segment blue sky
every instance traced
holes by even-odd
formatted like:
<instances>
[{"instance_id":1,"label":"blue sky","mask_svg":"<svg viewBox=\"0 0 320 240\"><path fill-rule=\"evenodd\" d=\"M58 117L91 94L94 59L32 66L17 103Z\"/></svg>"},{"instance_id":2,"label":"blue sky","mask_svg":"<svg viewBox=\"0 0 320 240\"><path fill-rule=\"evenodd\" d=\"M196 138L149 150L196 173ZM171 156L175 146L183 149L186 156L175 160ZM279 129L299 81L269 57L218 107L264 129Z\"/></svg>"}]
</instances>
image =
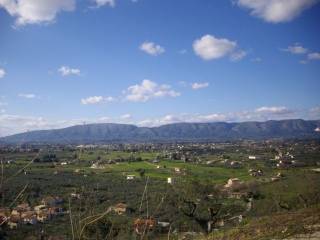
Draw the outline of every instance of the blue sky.
<instances>
[{"instance_id":1,"label":"blue sky","mask_svg":"<svg viewBox=\"0 0 320 240\"><path fill-rule=\"evenodd\" d=\"M320 115L320 40L319 27L320 5L318 0L136 0L42 0L0 0L0 136L28 130L63 127L86 122L110 122L129 123L146 126L152 126L175 122L245 121L292 118L319 119Z\"/></svg>"}]
</instances>

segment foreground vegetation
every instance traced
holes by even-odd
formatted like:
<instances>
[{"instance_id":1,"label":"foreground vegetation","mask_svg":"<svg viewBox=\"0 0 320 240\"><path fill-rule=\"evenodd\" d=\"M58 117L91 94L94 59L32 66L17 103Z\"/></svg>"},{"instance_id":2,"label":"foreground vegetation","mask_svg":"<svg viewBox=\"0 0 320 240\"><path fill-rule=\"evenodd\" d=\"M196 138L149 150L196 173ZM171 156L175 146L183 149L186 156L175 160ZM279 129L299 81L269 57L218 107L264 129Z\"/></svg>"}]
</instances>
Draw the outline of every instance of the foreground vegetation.
<instances>
[{"instance_id":1,"label":"foreground vegetation","mask_svg":"<svg viewBox=\"0 0 320 240\"><path fill-rule=\"evenodd\" d=\"M6 239L236 239L280 239L289 238L299 234L313 233L319 231L320 215L320 175L317 171L320 160L319 142L313 141L293 141L291 142L250 142L211 144L128 145L92 146L2 146L0 156L2 163L1 192L1 238ZM52 209L60 209L58 213L51 214L45 221L39 221L39 213L33 212L38 220L33 222L25 222L24 211L20 211L16 227L12 227L12 211L17 210L21 204L28 204L30 215L35 207L44 203L42 215ZM52 204L43 200L49 198L61 198L61 202ZM235 179L230 186L226 185L229 179Z\"/></svg>"}]
</instances>

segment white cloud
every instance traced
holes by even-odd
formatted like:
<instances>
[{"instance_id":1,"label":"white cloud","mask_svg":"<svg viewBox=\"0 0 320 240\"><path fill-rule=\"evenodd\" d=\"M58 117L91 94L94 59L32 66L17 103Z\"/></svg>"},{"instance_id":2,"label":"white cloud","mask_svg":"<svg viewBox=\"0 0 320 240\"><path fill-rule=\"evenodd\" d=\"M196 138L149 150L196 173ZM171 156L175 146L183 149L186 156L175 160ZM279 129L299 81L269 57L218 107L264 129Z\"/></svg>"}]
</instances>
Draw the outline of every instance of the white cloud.
<instances>
[{"instance_id":1,"label":"white cloud","mask_svg":"<svg viewBox=\"0 0 320 240\"><path fill-rule=\"evenodd\" d=\"M30 99L36 98L36 95L34 94L28 93L30 94L20 93L22 94L18 94L18 96L23 98Z\"/></svg>"},{"instance_id":2,"label":"white cloud","mask_svg":"<svg viewBox=\"0 0 320 240\"><path fill-rule=\"evenodd\" d=\"M110 7L114 7L115 5L115 0L94 0L94 3L95 1L97 7L101 7L107 5L112 6Z\"/></svg>"},{"instance_id":3,"label":"white cloud","mask_svg":"<svg viewBox=\"0 0 320 240\"><path fill-rule=\"evenodd\" d=\"M94 104L101 103L103 101L103 97L101 96L91 96L93 97L89 97L82 99L81 98L81 103L85 105L90 104Z\"/></svg>"},{"instance_id":4,"label":"white cloud","mask_svg":"<svg viewBox=\"0 0 320 240\"><path fill-rule=\"evenodd\" d=\"M193 49L196 55L200 57L205 60L210 60L217 59L230 55L231 60L239 60L243 58L246 54L246 52L242 50L238 49L237 51L237 43L224 38L216 38L215 36L209 35L205 35L199 39L195 40L193 44Z\"/></svg>"},{"instance_id":5,"label":"white cloud","mask_svg":"<svg viewBox=\"0 0 320 240\"><path fill-rule=\"evenodd\" d=\"M293 54L304 54L308 52L308 49L305 48L300 45L301 44L296 43L296 44L285 49L283 50L289 52Z\"/></svg>"},{"instance_id":6,"label":"white cloud","mask_svg":"<svg viewBox=\"0 0 320 240\"><path fill-rule=\"evenodd\" d=\"M157 118L150 118L142 120L136 123L138 126L149 127L161 126L162 125L174 123L180 122L184 122L183 121L180 117L172 115L165 115L165 116Z\"/></svg>"},{"instance_id":7,"label":"white cloud","mask_svg":"<svg viewBox=\"0 0 320 240\"><path fill-rule=\"evenodd\" d=\"M251 15L253 15L263 19L268 22L274 23L287 22L293 19L299 15L304 10L319 2L318 0L236 0L239 6L247 8L251 10Z\"/></svg>"},{"instance_id":8,"label":"white cloud","mask_svg":"<svg viewBox=\"0 0 320 240\"><path fill-rule=\"evenodd\" d=\"M124 120L131 119L132 118L131 114L125 114L121 116L120 115L120 119Z\"/></svg>"},{"instance_id":9,"label":"white cloud","mask_svg":"<svg viewBox=\"0 0 320 240\"><path fill-rule=\"evenodd\" d=\"M140 122L139 121L139 125L154 126L178 122L231 122L254 121L263 121L273 119L279 119L290 118L294 116L298 112L285 107L262 107L252 111L246 111L223 113L219 113L197 114L189 114L171 115L167 115L163 117L151 119L147 119Z\"/></svg>"},{"instance_id":10,"label":"white cloud","mask_svg":"<svg viewBox=\"0 0 320 240\"><path fill-rule=\"evenodd\" d=\"M316 52L312 53L309 53L308 55L308 59L311 60L320 60L320 53Z\"/></svg>"},{"instance_id":11,"label":"white cloud","mask_svg":"<svg viewBox=\"0 0 320 240\"><path fill-rule=\"evenodd\" d=\"M273 114L279 114L277 115L288 114L292 113L294 112L286 107L282 106L274 106L270 107L265 106L258 108L254 111L258 113Z\"/></svg>"},{"instance_id":12,"label":"white cloud","mask_svg":"<svg viewBox=\"0 0 320 240\"><path fill-rule=\"evenodd\" d=\"M264 121L273 119L276 120L295 118L302 117L298 114L301 113L305 116L305 111L300 112L296 110L292 110L286 107L261 107L254 110L224 113L193 114L177 114L179 115L169 114L161 117L155 118L148 118L140 121L136 123L137 125L151 127L158 126L166 124L182 122L196 122L200 123L215 122L232 122L255 121ZM314 108L313 111L315 113L319 113L319 108Z\"/></svg>"},{"instance_id":13,"label":"white cloud","mask_svg":"<svg viewBox=\"0 0 320 240\"><path fill-rule=\"evenodd\" d=\"M141 50L153 56L157 56L165 52L165 49L163 47L152 42L145 42L140 45L140 50Z\"/></svg>"},{"instance_id":14,"label":"white cloud","mask_svg":"<svg viewBox=\"0 0 320 240\"><path fill-rule=\"evenodd\" d=\"M2 68L0 68L0 79L4 77L6 75L6 71Z\"/></svg>"},{"instance_id":15,"label":"white cloud","mask_svg":"<svg viewBox=\"0 0 320 240\"><path fill-rule=\"evenodd\" d=\"M151 99L165 97L175 97L180 96L180 93L173 90L172 90L171 86L167 85L160 85L152 81L145 79L139 84L131 86L125 91L126 95L126 100L136 102L145 102Z\"/></svg>"},{"instance_id":16,"label":"white cloud","mask_svg":"<svg viewBox=\"0 0 320 240\"><path fill-rule=\"evenodd\" d=\"M107 102L113 102L117 100L113 97L109 96L108 97L104 97L104 101Z\"/></svg>"},{"instance_id":17,"label":"white cloud","mask_svg":"<svg viewBox=\"0 0 320 240\"><path fill-rule=\"evenodd\" d=\"M108 122L112 120L112 118L107 116L103 116L105 117L101 117L97 120L100 122Z\"/></svg>"},{"instance_id":18,"label":"white cloud","mask_svg":"<svg viewBox=\"0 0 320 240\"><path fill-rule=\"evenodd\" d=\"M193 118L195 119L192 119L192 122L212 122L223 121L227 121L228 119L228 117L224 114L219 114L215 113L213 114L203 115L199 115Z\"/></svg>"},{"instance_id":19,"label":"white cloud","mask_svg":"<svg viewBox=\"0 0 320 240\"><path fill-rule=\"evenodd\" d=\"M110 97L96 96L92 96L90 97L89 97L81 99L81 103L85 105L92 104L96 104L104 102L112 102L116 100L113 97L109 96Z\"/></svg>"},{"instance_id":20,"label":"white cloud","mask_svg":"<svg viewBox=\"0 0 320 240\"><path fill-rule=\"evenodd\" d=\"M75 8L75 0L0 0L0 7L4 8L10 15L16 18L16 22L14 23L18 26L21 25L32 24L49 23L54 21L58 13L62 11L73 11Z\"/></svg>"},{"instance_id":21,"label":"white cloud","mask_svg":"<svg viewBox=\"0 0 320 240\"><path fill-rule=\"evenodd\" d=\"M216 114L199 115L201 114L187 114L175 115L169 114L162 117L145 119L137 123L138 126L143 126L150 127L159 126L163 125L168 124L183 122L190 122L188 123L195 122L199 123L202 122L202 123L209 122L213 122L228 121L228 117L226 115L222 114L214 113Z\"/></svg>"},{"instance_id":22,"label":"white cloud","mask_svg":"<svg viewBox=\"0 0 320 240\"><path fill-rule=\"evenodd\" d=\"M210 85L209 84L208 82L200 83L194 82L196 83L192 83L191 88L192 86L192 89L196 90L204 88L206 88Z\"/></svg>"},{"instance_id":23,"label":"white cloud","mask_svg":"<svg viewBox=\"0 0 320 240\"><path fill-rule=\"evenodd\" d=\"M67 66L61 66L58 70L59 73L63 76L76 75L80 76L80 69L75 68L71 68Z\"/></svg>"},{"instance_id":24,"label":"white cloud","mask_svg":"<svg viewBox=\"0 0 320 240\"><path fill-rule=\"evenodd\" d=\"M14 115L4 114L0 114L0 136L4 136L12 134L35 130L55 129L65 127L81 124L87 120L85 119L77 119L57 121L51 121L42 117L26 116Z\"/></svg>"},{"instance_id":25,"label":"white cloud","mask_svg":"<svg viewBox=\"0 0 320 240\"><path fill-rule=\"evenodd\" d=\"M233 52L230 57L231 61L235 61L233 62L239 61L245 57L247 56L247 52L243 50L238 50L234 52Z\"/></svg>"}]
</instances>

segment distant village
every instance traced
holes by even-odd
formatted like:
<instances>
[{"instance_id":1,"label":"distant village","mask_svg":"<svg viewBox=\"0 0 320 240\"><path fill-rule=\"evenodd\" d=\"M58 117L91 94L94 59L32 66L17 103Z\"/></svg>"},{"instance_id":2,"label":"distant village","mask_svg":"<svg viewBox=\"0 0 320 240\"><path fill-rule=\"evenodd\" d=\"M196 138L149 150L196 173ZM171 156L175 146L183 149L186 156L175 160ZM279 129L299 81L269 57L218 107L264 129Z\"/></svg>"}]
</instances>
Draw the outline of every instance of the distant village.
<instances>
[{"instance_id":1,"label":"distant village","mask_svg":"<svg viewBox=\"0 0 320 240\"><path fill-rule=\"evenodd\" d=\"M155 174L164 174L160 181L173 188L181 183L181 179L193 175L187 164L204 168L220 168L230 172L229 177L215 186L222 198L242 202L244 206L244 211L233 214L227 214L207 222L206 231L210 232L214 230L222 229L226 226L241 224L253 208L258 194L251 190L258 184L265 184L284 181L287 179L287 170L302 168L320 174L320 162L318 157L312 157L320 153L320 144L316 141L287 141L271 140L269 141L247 141L216 143L167 143L125 144L89 145L41 145L1 146L0 151L2 155L1 164L5 167L14 167L22 160L9 156L19 156L23 154L27 156L35 156L31 162L40 168L44 166L49 167L51 175L58 177L66 170L78 178L85 179L113 169L128 163L128 168L120 171L118 177L128 186L145 181L149 168ZM70 214L66 201L80 201L84 197L76 190L60 196L45 196L36 204L32 205L26 201L18 201L11 205L0 208L0 226L5 226L11 230L18 230L25 225L39 225L53 222ZM132 223L131 227L136 234L142 235L146 229L151 230L157 228L164 232L168 232L171 225L170 219L164 219L153 217L143 217L132 214L135 209L124 199L113 202L105 209L107 213L112 213L119 216L132 216ZM21 169L21 174L27 176L32 175L34 170L30 167ZM133 171L129 165L135 163L144 163L147 168L142 167ZM217 195L209 193L205 198L214 199ZM242 173L242 177L237 177L238 171ZM83 156L87 156L85 161L80 161ZM193 204L198 205L197 199Z\"/></svg>"}]
</instances>

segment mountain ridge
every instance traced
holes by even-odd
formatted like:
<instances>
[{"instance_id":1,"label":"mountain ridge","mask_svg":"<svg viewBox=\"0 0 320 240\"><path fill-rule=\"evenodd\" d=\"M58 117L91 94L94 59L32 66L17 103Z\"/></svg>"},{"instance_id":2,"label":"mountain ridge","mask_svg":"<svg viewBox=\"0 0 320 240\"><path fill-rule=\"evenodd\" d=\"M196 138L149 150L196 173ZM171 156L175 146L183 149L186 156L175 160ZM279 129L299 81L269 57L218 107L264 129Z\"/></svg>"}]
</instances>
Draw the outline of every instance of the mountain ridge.
<instances>
[{"instance_id":1,"label":"mountain ridge","mask_svg":"<svg viewBox=\"0 0 320 240\"><path fill-rule=\"evenodd\" d=\"M82 125L77 125L60 129L46 130L39 130L16 134L0 138L0 141L6 143L17 143L21 142L36 143L91 143L118 142L138 142L161 141L198 141L202 140L213 141L221 141L247 139L250 140L259 140L277 138L320 138L320 133L314 130L320 127L320 120L289 119L291 120L271 120L263 122L254 121L246 122L222 122L200 123L186 123L186 122L167 124L156 127L140 127L129 124L105 123L98 123Z\"/></svg>"}]
</instances>

